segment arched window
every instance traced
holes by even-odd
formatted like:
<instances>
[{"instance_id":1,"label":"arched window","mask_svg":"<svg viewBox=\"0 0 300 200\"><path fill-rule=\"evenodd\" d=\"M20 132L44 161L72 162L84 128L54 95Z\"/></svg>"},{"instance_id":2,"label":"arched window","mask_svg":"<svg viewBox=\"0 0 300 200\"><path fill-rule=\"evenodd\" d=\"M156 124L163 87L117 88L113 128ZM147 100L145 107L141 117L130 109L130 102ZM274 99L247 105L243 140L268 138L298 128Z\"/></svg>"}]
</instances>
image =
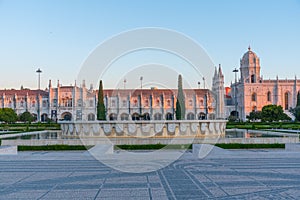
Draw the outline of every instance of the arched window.
<instances>
[{"instance_id":1,"label":"arched window","mask_svg":"<svg viewBox=\"0 0 300 200\"><path fill-rule=\"evenodd\" d=\"M117 119L117 114L113 113L112 112L109 116L109 120L112 121L118 120Z\"/></svg>"},{"instance_id":2,"label":"arched window","mask_svg":"<svg viewBox=\"0 0 300 200\"><path fill-rule=\"evenodd\" d=\"M272 92L268 91L267 96L267 101L271 101L271 93Z\"/></svg>"},{"instance_id":3,"label":"arched window","mask_svg":"<svg viewBox=\"0 0 300 200\"><path fill-rule=\"evenodd\" d=\"M256 82L255 79L255 75L251 75L251 83L255 83Z\"/></svg>"},{"instance_id":4,"label":"arched window","mask_svg":"<svg viewBox=\"0 0 300 200\"><path fill-rule=\"evenodd\" d=\"M252 102L253 101L256 101L257 100L257 96L256 93L253 93L251 97Z\"/></svg>"},{"instance_id":5,"label":"arched window","mask_svg":"<svg viewBox=\"0 0 300 200\"><path fill-rule=\"evenodd\" d=\"M121 116L121 121L125 121L129 120L129 115L126 113L122 113Z\"/></svg>"},{"instance_id":6,"label":"arched window","mask_svg":"<svg viewBox=\"0 0 300 200\"><path fill-rule=\"evenodd\" d=\"M289 94L287 91L284 96L285 102L284 106L285 104L284 109L287 110L289 109Z\"/></svg>"},{"instance_id":7,"label":"arched window","mask_svg":"<svg viewBox=\"0 0 300 200\"><path fill-rule=\"evenodd\" d=\"M166 120L173 120L174 117L173 116L171 113L167 113L166 116Z\"/></svg>"},{"instance_id":8,"label":"arched window","mask_svg":"<svg viewBox=\"0 0 300 200\"><path fill-rule=\"evenodd\" d=\"M201 111L198 115L198 119L201 120L205 120L206 118L206 114L202 112Z\"/></svg>"},{"instance_id":9,"label":"arched window","mask_svg":"<svg viewBox=\"0 0 300 200\"><path fill-rule=\"evenodd\" d=\"M137 121L140 120L140 115L138 113L134 113L133 115L132 113L132 119L133 121Z\"/></svg>"},{"instance_id":10,"label":"arched window","mask_svg":"<svg viewBox=\"0 0 300 200\"><path fill-rule=\"evenodd\" d=\"M195 117L194 113L188 113L187 116L187 120L194 120L195 118Z\"/></svg>"},{"instance_id":11,"label":"arched window","mask_svg":"<svg viewBox=\"0 0 300 200\"><path fill-rule=\"evenodd\" d=\"M150 120L150 114L148 113L144 113L143 116L143 120Z\"/></svg>"}]
</instances>

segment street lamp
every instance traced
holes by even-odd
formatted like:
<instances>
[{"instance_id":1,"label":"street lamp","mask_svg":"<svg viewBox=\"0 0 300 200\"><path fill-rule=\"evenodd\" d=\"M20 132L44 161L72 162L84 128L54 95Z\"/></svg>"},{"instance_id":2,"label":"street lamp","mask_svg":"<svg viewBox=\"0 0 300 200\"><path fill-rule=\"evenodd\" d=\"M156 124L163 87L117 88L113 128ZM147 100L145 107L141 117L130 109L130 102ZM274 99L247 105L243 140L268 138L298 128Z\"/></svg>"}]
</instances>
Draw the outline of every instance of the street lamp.
<instances>
[{"instance_id":1,"label":"street lamp","mask_svg":"<svg viewBox=\"0 0 300 200\"><path fill-rule=\"evenodd\" d=\"M236 92L237 80L237 75L238 69L235 68L233 71L235 74L235 83L234 90L235 104L235 115L236 119L238 119L237 106L237 96Z\"/></svg>"},{"instance_id":2,"label":"street lamp","mask_svg":"<svg viewBox=\"0 0 300 200\"><path fill-rule=\"evenodd\" d=\"M198 81L198 89L200 89L200 81Z\"/></svg>"},{"instance_id":3,"label":"street lamp","mask_svg":"<svg viewBox=\"0 0 300 200\"><path fill-rule=\"evenodd\" d=\"M40 68L39 67L36 71L37 74L38 72L38 99L37 97L38 102L38 106L37 115L38 116L37 119L39 123L40 119L40 75L42 72Z\"/></svg>"},{"instance_id":4,"label":"street lamp","mask_svg":"<svg viewBox=\"0 0 300 200\"><path fill-rule=\"evenodd\" d=\"M124 91L126 88L126 79L124 79L123 83L124 81Z\"/></svg>"},{"instance_id":5,"label":"street lamp","mask_svg":"<svg viewBox=\"0 0 300 200\"><path fill-rule=\"evenodd\" d=\"M142 86L143 76L140 77L141 85L141 89L142 91Z\"/></svg>"},{"instance_id":6,"label":"street lamp","mask_svg":"<svg viewBox=\"0 0 300 200\"><path fill-rule=\"evenodd\" d=\"M203 77L203 82L204 86L203 86L205 90L205 77Z\"/></svg>"}]
</instances>

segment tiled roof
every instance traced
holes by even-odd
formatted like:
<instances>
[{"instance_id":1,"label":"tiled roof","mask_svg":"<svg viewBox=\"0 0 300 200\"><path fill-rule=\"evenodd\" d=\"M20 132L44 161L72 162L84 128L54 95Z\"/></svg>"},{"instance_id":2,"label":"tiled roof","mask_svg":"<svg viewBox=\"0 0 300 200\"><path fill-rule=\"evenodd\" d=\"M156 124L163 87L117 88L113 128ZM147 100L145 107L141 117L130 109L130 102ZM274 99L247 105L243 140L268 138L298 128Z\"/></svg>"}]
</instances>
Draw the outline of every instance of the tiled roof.
<instances>
[{"instance_id":1,"label":"tiled roof","mask_svg":"<svg viewBox=\"0 0 300 200\"><path fill-rule=\"evenodd\" d=\"M48 96L49 92L48 91L40 90L34 90L26 89L20 90L11 89L7 90L0 90L0 94L1 96L5 94L7 96L11 96L15 95L20 96L26 96L28 94L30 96L37 95L38 93L42 96Z\"/></svg>"}]
</instances>

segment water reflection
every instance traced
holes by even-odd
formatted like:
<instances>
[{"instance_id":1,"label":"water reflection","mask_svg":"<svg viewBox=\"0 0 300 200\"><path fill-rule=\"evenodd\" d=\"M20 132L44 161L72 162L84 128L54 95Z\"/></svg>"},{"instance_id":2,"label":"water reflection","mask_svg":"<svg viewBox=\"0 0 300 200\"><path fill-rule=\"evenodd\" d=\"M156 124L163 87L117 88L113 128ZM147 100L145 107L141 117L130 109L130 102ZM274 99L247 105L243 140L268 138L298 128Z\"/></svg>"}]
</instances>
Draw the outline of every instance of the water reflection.
<instances>
[{"instance_id":1,"label":"water reflection","mask_svg":"<svg viewBox=\"0 0 300 200\"><path fill-rule=\"evenodd\" d=\"M230 130L226 130L225 137L228 138L257 138L274 137L284 137L284 136L278 133L279 134L273 134L267 131L256 131L254 132L253 130L237 129L228 129Z\"/></svg>"},{"instance_id":2,"label":"water reflection","mask_svg":"<svg viewBox=\"0 0 300 200\"><path fill-rule=\"evenodd\" d=\"M252 138L271 137L284 137L284 136L278 133L277 134L273 134L269 132L265 131L255 131L251 130L235 129L228 129L225 134L225 138ZM30 135L16 137L8 138L9 139L17 139L28 140L32 139L36 140L51 139L78 139L78 137L74 136L73 137L67 136L69 137L63 136L61 131L52 131L50 132L46 132Z\"/></svg>"}]
</instances>

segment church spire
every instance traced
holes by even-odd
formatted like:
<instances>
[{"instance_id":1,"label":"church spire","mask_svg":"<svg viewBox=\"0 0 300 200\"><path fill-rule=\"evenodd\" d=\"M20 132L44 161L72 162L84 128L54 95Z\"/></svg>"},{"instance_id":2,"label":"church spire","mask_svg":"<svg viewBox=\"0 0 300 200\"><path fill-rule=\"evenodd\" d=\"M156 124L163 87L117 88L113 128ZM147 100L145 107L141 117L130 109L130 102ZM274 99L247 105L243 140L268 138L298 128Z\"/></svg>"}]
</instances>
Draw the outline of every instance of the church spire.
<instances>
[{"instance_id":1,"label":"church spire","mask_svg":"<svg viewBox=\"0 0 300 200\"><path fill-rule=\"evenodd\" d=\"M220 77L223 76L222 69L221 68L221 64L219 64L219 75Z\"/></svg>"},{"instance_id":2,"label":"church spire","mask_svg":"<svg viewBox=\"0 0 300 200\"><path fill-rule=\"evenodd\" d=\"M215 66L214 78L215 77L217 76L217 67Z\"/></svg>"}]
</instances>

